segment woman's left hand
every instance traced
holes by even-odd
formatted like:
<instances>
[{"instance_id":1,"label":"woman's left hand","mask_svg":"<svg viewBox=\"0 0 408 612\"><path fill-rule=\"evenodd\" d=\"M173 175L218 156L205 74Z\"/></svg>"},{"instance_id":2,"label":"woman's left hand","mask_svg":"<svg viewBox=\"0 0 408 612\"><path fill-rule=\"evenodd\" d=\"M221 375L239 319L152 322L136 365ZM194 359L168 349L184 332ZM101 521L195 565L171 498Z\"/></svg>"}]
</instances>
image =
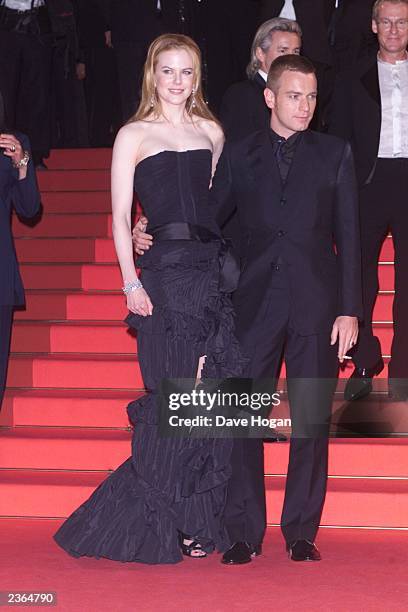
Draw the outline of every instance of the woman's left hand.
<instances>
[{"instance_id":1,"label":"woman's left hand","mask_svg":"<svg viewBox=\"0 0 408 612\"><path fill-rule=\"evenodd\" d=\"M12 134L8 134L2 133L0 136L0 148L4 149L4 155L10 157L13 164L19 163L23 159L24 155L24 151L19 140Z\"/></svg>"}]
</instances>

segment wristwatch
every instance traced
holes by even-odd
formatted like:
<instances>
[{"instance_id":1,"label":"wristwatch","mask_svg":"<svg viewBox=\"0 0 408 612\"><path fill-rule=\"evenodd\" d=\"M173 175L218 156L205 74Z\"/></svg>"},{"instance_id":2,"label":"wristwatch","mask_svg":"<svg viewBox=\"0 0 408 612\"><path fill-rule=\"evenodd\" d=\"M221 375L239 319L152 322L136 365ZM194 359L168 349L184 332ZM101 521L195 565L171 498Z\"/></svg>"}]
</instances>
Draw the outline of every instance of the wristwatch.
<instances>
[{"instance_id":1,"label":"wristwatch","mask_svg":"<svg viewBox=\"0 0 408 612\"><path fill-rule=\"evenodd\" d=\"M13 163L14 168L19 169L28 165L30 159L30 155L28 151L24 151L24 155L22 159L19 162Z\"/></svg>"}]
</instances>

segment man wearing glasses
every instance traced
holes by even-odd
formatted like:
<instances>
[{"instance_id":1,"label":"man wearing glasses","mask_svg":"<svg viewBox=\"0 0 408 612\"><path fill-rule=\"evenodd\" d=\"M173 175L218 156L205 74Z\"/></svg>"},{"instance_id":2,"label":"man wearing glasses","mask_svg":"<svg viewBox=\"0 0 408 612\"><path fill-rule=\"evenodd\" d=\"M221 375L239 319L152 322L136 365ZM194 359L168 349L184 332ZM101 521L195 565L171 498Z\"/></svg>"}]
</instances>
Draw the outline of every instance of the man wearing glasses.
<instances>
[{"instance_id":1,"label":"man wearing glasses","mask_svg":"<svg viewBox=\"0 0 408 612\"><path fill-rule=\"evenodd\" d=\"M391 229L395 251L395 295L393 309L394 332L389 369L389 395L395 401L408 401L408 361L405 354L408 349L408 204L408 56L407 52L408 36L408 0L377 0L373 5L372 28L378 39L379 49L377 56L358 64L355 69L339 76L333 100L333 109L330 126L330 131L351 141L355 159L360 191L364 317L357 346L352 352L355 369L345 388L345 399L354 400L366 396L372 389L372 377L381 372L384 366L379 339L373 335L372 318L378 287L377 268L380 249L387 233Z\"/></svg>"}]
</instances>

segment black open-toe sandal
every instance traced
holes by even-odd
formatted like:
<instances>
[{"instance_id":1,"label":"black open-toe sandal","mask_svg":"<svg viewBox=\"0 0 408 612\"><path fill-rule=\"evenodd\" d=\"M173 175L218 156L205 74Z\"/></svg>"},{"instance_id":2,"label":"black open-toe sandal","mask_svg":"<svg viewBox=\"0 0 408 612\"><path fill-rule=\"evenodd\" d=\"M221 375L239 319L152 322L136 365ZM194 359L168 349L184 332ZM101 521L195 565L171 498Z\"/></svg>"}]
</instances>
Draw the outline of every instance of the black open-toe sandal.
<instances>
[{"instance_id":1,"label":"black open-toe sandal","mask_svg":"<svg viewBox=\"0 0 408 612\"><path fill-rule=\"evenodd\" d=\"M179 539L181 550L183 555L196 559L204 558L208 555L203 549L200 543L192 537L186 534L179 532ZM203 554L194 555L194 551L201 551ZM186 544L184 540L192 540L190 544Z\"/></svg>"}]
</instances>

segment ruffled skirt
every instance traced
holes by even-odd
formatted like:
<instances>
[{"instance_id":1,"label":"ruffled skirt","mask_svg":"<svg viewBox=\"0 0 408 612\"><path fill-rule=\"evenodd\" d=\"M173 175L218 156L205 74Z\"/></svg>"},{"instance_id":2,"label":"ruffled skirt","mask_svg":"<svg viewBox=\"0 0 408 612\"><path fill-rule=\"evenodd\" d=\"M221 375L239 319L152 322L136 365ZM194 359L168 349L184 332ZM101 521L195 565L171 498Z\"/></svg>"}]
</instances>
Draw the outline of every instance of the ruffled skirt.
<instances>
[{"instance_id":1,"label":"ruffled skirt","mask_svg":"<svg viewBox=\"0 0 408 612\"><path fill-rule=\"evenodd\" d=\"M126 461L96 489L92 496L67 519L54 536L57 543L73 556L105 557L121 561L137 561L147 563L175 563L182 559L179 543L179 532L190 535L199 540L205 551L224 551L229 544L223 522L223 513L229 476L232 440L224 439L181 437L162 437L159 433L159 405L157 393L162 379L182 378L195 380L199 358L206 355L202 377L216 379L239 376L247 363L233 334L233 312L229 298L219 291L218 243L160 243L137 262L142 268L142 281L154 305L153 315L146 318L132 314L127 317L128 324L137 331L139 357L144 383L149 393L128 405L128 416L134 427L131 457Z\"/></svg>"}]
</instances>

